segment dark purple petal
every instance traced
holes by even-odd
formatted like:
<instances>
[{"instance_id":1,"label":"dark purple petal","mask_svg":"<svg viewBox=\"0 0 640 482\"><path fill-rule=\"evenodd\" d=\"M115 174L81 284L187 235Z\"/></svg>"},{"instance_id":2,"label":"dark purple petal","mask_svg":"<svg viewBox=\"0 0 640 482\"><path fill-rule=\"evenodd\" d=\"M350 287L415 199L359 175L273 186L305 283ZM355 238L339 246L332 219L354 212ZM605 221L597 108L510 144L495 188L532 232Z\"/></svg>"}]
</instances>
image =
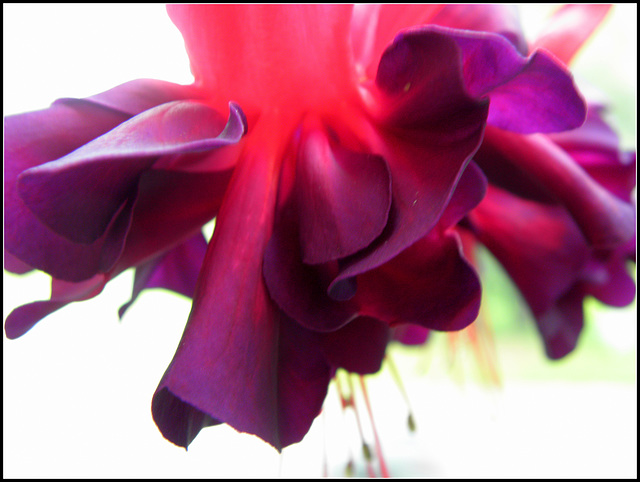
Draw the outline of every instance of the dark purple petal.
<instances>
[{"instance_id":1,"label":"dark purple petal","mask_svg":"<svg viewBox=\"0 0 640 482\"><path fill-rule=\"evenodd\" d=\"M157 157L209 150L236 143L244 133L243 119L237 108L232 106L229 122L222 133L223 121L218 113L202 104L188 101L176 101L153 108L121 124L111 131L58 160L29 169L18 176L18 190L25 204L51 229L74 242L89 244L101 237L115 213L130 197L134 196L140 174L152 165Z\"/></svg>"},{"instance_id":2,"label":"dark purple petal","mask_svg":"<svg viewBox=\"0 0 640 482\"><path fill-rule=\"evenodd\" d=\"M330 141L323 129L310 127L302 135L300 152L296 164L296 192L299 216L301 246L304 263L319 264L348 256L369 245L382 231L386 223L391 201L391 182L389 170L383 159L378 156L351 151Z\"/></svg>"},{"instance_id":3,"label":"dark purple petal","mask_svg":"<svg viewBox=\"0 0 640 482\"><path fill-rule=\"evenodd\" d=\"M322 343L324 354L333 368L342 368L350 372L362 374L372 374L378 372L382 363L390 336L390 330L387 324L373 318L362 316L355 319L343 327L335 331L322 334Z\"/></svg>"},{"instance_id":4,"label":"dark purple petal","mask_svg":"<svg viewBox=\"0 0 640 482\"><path fill-rule=\"evenodd\" d=\"M348 286L343 288L348 294L329 296L328 292L329 284L338 273L338 262L312 266L303 263L299 235L297 205L290 199L279 211L273 233L266 247L264 255L264 277L270 296L285 313L303 326L316 331L332 331L344 325L356 316L357 310L354 304L344 300L353 296L353 291ZM350 286L351 280L343 284Z\"/></svg>"},{"instance_id":5,"label":"dark purple petal","mask_svg":"<svg viewBox=\"0 0 640 482\"><path fill-rule=\"evenodd\" d=\"M635 211L632 205L619 199L594 180L564 151L544 135L534 135L524 136L504 131L488 126L486 131L484 143L490 143L493 149L506 161L510 162L542 186L556 199L562 203L571 214L587 239L596 247L607 247L626 242L635 233Z\"/></svg>"},{"instance_id":6,"label":"dark purple petal","mask_svg":"<svg viewBox=\"0 0 640 482\"><path fill-rule=\"evenodd\" d=\"M435 232L417 242L390 261L379 267L358 276L358 289L355 300L361 305L360 312L391 324L404 323L414 323L430 329L448 331L462 329L474 321L477 316L480 304L480 283L474 270L464 258L462 254L460 241L454 232L442 235Z\"/></svg>"},{"instance_id":7,"label":"dark purple petal","mask_svg":"<svg viewBox=\"0 0 640 482\"><path fill-rule=\"evenodd\" d=\"M52 279L52 293L49 300L39 301L20 306L12 311L5 321L5 332L7 337L11 339L18 338L27 332L39 321L50 314L72 302L84 300L91 298L99 294L106 284L107 278L103 275L98 275L81 283L69 283L56 279Z\"/></svg>"},{"instance_id":8,"label":"dark purple petal","mask_svg":"<svg viewBox=\"0 0 640 482\"><path fill-rule=\"evenodd\" d=\"M132 296L130 300L118 310L120 318L143 290L151 288L161 288L168 289L187 297L192 298L195 292L196 282L201 269L207 247L207 243L202 233L198 231L196 235L169 251L136 268Z\"/></svg>"},{"instance_id":9,"label":"dark purple petal","mask_svg":"<svg viewBox=\"0 0 640 482\"><path fill-rule=\"evenodd\" d=\"M547 356L551 359L559 359L570 353L576 346L584 323L583 318L583 294L578 288L574 288L565 294L548 310L535 318L538 329L542 337Z\"/></svg>"},{"instance_id":10,"label":"dark purple petal","mask_svg":"<svg viewBox=\"0 0 640 482\"><path fill-rule=\"evenodd\" d=\"M97 183L96 173L106 170L121 196L125 196L102 236L94 243L85 245L71 242L42 225L16 194L12 182L7 184L11 193L6 207L5 232L7 236L7 249L19 258L57 278L75 281L86 279L97 273L112 270L123 250L123 243L127 240L126 256L128 264L120 262L117 272L165 250L194 234L197 229L216 214L229 175L229 171L192 174L175 171L141 171L139 167L150 165L157 157L127 159L127 155L136 155L135 146L128 153L122 144L127 143L114 137L112 131L106 136L114 142L112 152L117 156L106 160L99 157L76 158L79 150L72 153L67 165L48 176L44 165L32 180L33 196L38 197L36 187L39 182L48 183L56 190L55 179L66 182L84 172ZM244 132L244 119L239 110L232 108L229 122L219 137L167 146L167 151L178 153L190 149L198 151L204 147L226 146ZM79 196L87 196L87 201L81 198L79 204L92 205L96 212L87 212L87 224L94 233L100 230L100 225L93 222L96 218L108 219L108 200L112 199L112 206L117 204L112 193L105 199L99 198L94 194L101 191L94 186L94 193L86 183L67 190L74 195L67 198L71 212L78 211L71 201ZM84 230L86 226L73 226L78 222L51 200L45 206L49 206L55 222L64 228ZM211 117L216 115L200 104L180 103L189 113L198 114L203 110ZM167 120L179 121L170 115L176 104L165 104L153 112L167 114ZM213 170L219 158L212 153L198 153ZM146 139L141 145L151 148L137 154L150 156L154 143ZM229 159L223 158L220 168L229 169ZM179 163L181 155L166 156ZM162 139L157 139L156 147L162 151ZM51 109L69 109L61 104ZM131 208L137 204L133 221ZM103 145L103 151L109 152L109 145ZM124 171L130 178L121 177ZM52 161L47 166L60 164ZM165 211L166 216L161 216L161 209ZM22 159L17 151L15 158ZM184 156L194 156L192 151ZM179 107L177 114L184 114ZM132 231L127 235L130 223ZM218 131L223 126L218 122ZM198 124L193 118L191 124Z\"/></svg>"},{"instance_id":11,"label":"dark purple petal","mask_svg":"<svg viewBox=\"0 0 640 482\"><path fill-rule=\"evenodd\" d=\"M368 247L345 261L345 268L331 289L358 274L381 265L424 236L435 226L450 200L454 190L470 158L480 144L487 113L487 103L470 98L463 84L460 52L454 40L438 32L425 31L422 35L405 34L399 36L383 55L376 80L378 91L373 109L380 125L376 139L372 139L372 149L386 160L392 175L392 203L387 225L381 236Z\"/></svg>"},{"instance_id":12,"label":"dark purple petal","mask_svg":"<svg viewBox=\"0 0 640 482\"><path fill-rule=\"evenodd\" d=\"M245 155L236 168L219 215L213 237L209 245L194 299L193 307L180 345L155 394L152 406L155 421L165 437L175 443L186 447L203 425L219 422L227 423L239 431L255 434L278 449L300 440L321 408L329 380L330 370L320 353L316 335L287 320L268 297L262 274L263 253L270 234L275 207L279 164L264 146L246 145Z\"/></svg>"},{"instance_id":13,"label":"dark purple petal","mask_svg":"<svg viewBox=\"0 0 640 482\"><path fill-rule=\"evenodd\" d=\"M553 307L557 300L563 296L580 277L589 257L590 250L578 229L567 214L561 207L540 204L518 198L491 186L487 195L483 201L469 216L478 238L494 255L503 266L523 294L535 317L539 317Z\"/></svg>"}]
</instances>

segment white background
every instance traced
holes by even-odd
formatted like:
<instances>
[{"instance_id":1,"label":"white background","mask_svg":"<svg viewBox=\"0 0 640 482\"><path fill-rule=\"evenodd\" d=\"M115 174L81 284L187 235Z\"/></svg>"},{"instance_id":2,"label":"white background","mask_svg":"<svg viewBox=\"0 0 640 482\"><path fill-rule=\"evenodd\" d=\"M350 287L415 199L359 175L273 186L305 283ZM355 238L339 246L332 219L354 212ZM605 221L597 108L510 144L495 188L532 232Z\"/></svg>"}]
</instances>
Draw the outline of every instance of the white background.
<instances>
[{"instance_id":1,"label":"white background","mask_svg":"<svg viewBox=\"0 0 640 482\"><path fill-rule=\"evenodd\" d=\"M189 302L155 289L143 295L119 324L116 308L129 299L132 276L125 272L95 300L73 304L46 319L24 337L3 343L3 477L231 477L322 476L323 444L327 447L331 475L341 475L356 432L352 419L343 420L333 387L324 410L304 442L285 450L282 456L253 436L242 435L225 426L203 430L187 453L162 439L150 415L150 397L172 357L189 311ZM405 405L386 373L371 382L372 399L386 457L394 475L425 476L499 477L504 476L596 477L635 476L637 469L637 400L634 386L602 381L572 385L562 382L527 382L507 379L501 394L479 390L474 384L460 386L443 377L410 379L409 390L419 427L417 434L408 434L403 425ZM92 95L134 78L146 77L185 83L192 81L181 37L160 5L4 5L4 115L47 107L55 98ZM579 74L606 89L629 93L627 109L635 103L636 5L620 5L576 64ZM47 277L39 275L20 277L4 275L4 318L13 307L49 296ZM533 32L542 18L541 11L529 6L522 11ZM613 312L607 326L622 327L623 320ZM636 349L633 341L617 339L621 349ZM362 473L361 457L356 455L358 473ZM635 138L628 134L624 141L632 146ZM600 85L604 73L609 85ZM405 359L404 367L415 367Z\"/></svg>"}]
</instances>

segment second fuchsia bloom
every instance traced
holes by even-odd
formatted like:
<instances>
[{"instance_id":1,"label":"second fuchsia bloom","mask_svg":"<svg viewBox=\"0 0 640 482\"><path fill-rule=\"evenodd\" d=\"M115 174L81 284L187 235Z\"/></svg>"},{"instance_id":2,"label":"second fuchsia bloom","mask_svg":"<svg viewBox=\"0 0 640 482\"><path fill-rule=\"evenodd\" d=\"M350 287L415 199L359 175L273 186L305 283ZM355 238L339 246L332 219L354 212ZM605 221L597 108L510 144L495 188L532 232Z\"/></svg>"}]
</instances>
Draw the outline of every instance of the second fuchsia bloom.
<instances>
[{"instance_id":1,"label":"second fuchsia bloom","mask_svg":"<svg viewBox=\"0 0 640 482\"><path fill-rule=\"evenodd\" d=\"M582 254L607 269L633 235L634 210L629 199L629 181L617 192L618 176L604 179L574 156L521 156L520 140L547 153L549 140L524 135L570 131L584 124L587 108L563 63L542 49L529 55L514 12L505 6L468 5L350 6L344 5L176 5L167 10L183 34L196 83L188 87L153 81L134 81L88 99L63 99L48 109L6 119L5 225L7 268L18 273L37 268L53 275L51 299L19 307L6 319L6 336L19 337L45 316L68 303L95 296L111 278L129 267L137 268L132 302L143 289L159 286L193 297L193 306L180 345L152 400L153 417L166 439L186 448L203 427L223 423L257 435L278 449L301 440L320 411L330 380L338 367L364 374L378 371L393 327L417 325L420 329L459 330L476 320L480 301L480 281L464 255L457 229L470 229L504 263L540 321L568 295L575 304L587 293L610 300L610 285L575 277L589 271L587 264L550 272L559 280L542 295L520 280L524 264L511 264L513 243L532 236L527 263L551 253ZM530 207L521 193L532 185L546 196L541 207ZM216 216L216 229L208 246L199 228ZM541 332L550 347L556 340L542 320ZM576 225L556 236L554 225L565 221ZM524 214L537 222L515 229ZM552 357L566 352L565 346L548 350ZM521 176L500 178L509 168Z\"/></svg>"}]
</instances>

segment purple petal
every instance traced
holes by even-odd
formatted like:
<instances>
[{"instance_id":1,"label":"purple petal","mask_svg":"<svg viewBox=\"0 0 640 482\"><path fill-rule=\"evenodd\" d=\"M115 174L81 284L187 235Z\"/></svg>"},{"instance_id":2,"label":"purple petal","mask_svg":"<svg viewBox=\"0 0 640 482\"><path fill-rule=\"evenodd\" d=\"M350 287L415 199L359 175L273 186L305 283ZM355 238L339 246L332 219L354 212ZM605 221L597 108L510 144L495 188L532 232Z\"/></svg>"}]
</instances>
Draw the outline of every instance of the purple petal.
<instances>
[{"instance_id":1,"label":"purple petal","mask_svg":"<svg viewBox=\"0 0 640 482\"><path fill-rule=\"evenodd\" d=\"M278 449L300 440L321 408L329 380L330 369L319 352L318 335L307 331L284 318L268 296L262 274L262 254L270 234L275 206L279 164L264 148L247 145L244 158L239 162L229 187L205 258L202 275L199 280L190 317L178 349L155 394L152 406L155 421L165 437L175 443L186 447L203 425L219 422L227 423L239 431L255 434Z\"/></svg>"},{"instance_id":2,"label":"purple petal","mask_svg":"<svg viewBox=\"0 0 640 482\"><path fill-rule=\"evenodd\" d=\"M308 128L302 137L300 153L296 165L296 192L299 208L300 238L304 263L319 264L348 256L365 247L381 233L386 223L391 200L391 183L389 170L383 159L378 156L354 152L331 142L321 128Z\"/></svg>"},{"instance_id":3,"label":"purple petal","mask_svg":"<svg viewBox=\"0 0 640 482\"><path fill-rule=\"evenodd\" d=\"M136 268L132 296L130 300L118 310L121 319L124 313L144 289L155 288L161 288L168 289L187 297L192 298L195 292L196 283L205 255L207 243L201 231L196 235L169 251Z\"/></svg>"},{"instance_id":4,"label":"purple petal","mask_svg":"<svg viewBox=\"0 0 640 482\"><path fill-rule=\"evenodd\" d=\"M101 237L115 213L129 198L134 196L139 176L152 165L158 156L170 156L213 149L237 142L244 133L242 116L237 108L232 106L228 125L221 135L223 123L218 113L202 104L186 101L176 101L153 108L118 126L109 132L60 159L25 171L18 177L18 190L25 204L51 229L74 242L89 244Z\"/></svg>"},{"instance_id":5,"label":"purple petal","mask_svg":"<svg viewBox=\"0 0 640 482\"><path fill-rule=\"evenodd\" d=\"M23 262L5 250L4 253L4 269L12 273L17 274L24 274L28 272L33 271L33 268L27 264Z\"/></svg>"},{"instance_id":6,"label":"purple petal","mask_svg":"<svg viewBox=\"0 0 640 482\"><path fill-rule=\"evenodd\" d=\"M614 246L627 241L635 233L635 211L632 205L620 200L595 181L570 157L547 137L542 135L524 136L504 131L491 127L487 127L484 143L490 143L495 151L499 152L503 159L512 163L541 185L567 208L588 240L595 246L600 247Z\"/></svg>"},{"instance_id":7,"label":"purple petal","mask_svg":"<svg viewBox=\"0 0 640 482\"><path fill-rule=\"evenodd\" d=\"M387 263L358 277L358 289L355 299L361 306L360 312L391 324L404 323L414 323L430 329L448 331L462 329L474 321L478 313L480 302L480 284L474 270L462 256L460 239L452 233L444 235L433 233L419 241Z\"/></svg>"},{"instance_id":8,"label":"purple petal","mask_svg":"<svg viewBox=\"0 0 640 482\"><path fill-rule=\"evenodd\" d=\"M363 316L355 319L343 327L335 331L322 334L322 343L324 354L333 368L343 368L350 372L362 374L372 374L378 372L383 361L390 334L390 330L387 324L373 318Z\"/></svg>"},{"instance_id":9,"label":"purple petal","mask_svg":"<svg viewBox=\"0 0 640 482\"><path fill-rule=\"evenodd\" d=\"M107 278L103 275L98 275L81 283L70 283L55 279L52 279L52 293L49 300L39 301L20 306L12 311L5 321L5 333L8 338L13 339L20 337L28 331L39 321L50 314L72 302L84 300L91 298L99 294L107 283Z\"/></svg>"}]
</instances>

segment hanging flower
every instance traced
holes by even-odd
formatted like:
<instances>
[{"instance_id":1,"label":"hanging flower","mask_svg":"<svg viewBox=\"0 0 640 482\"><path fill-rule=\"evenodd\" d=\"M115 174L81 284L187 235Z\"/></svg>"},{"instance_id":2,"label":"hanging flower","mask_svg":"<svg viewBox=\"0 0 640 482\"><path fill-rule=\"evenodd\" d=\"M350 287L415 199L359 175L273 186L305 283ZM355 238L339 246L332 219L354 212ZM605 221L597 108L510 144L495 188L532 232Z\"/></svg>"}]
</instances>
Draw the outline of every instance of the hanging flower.
<instances>
[{"instance_id":1,"label":"hanging flower","mask_svg":"<svg viewBox=\"0 0 640 482\"><path fill-rule=\"evenodd\" d=\"M5 321L7 337L20 337L45 316L70 302L94 297L115 275L132 266L137 270L131 303L144 288L162 286L193 297L193 306L180 345L152 400L153 417L165 438L185 448L203 427L223 423L258 436L278 449L302 440L321 408L329 382L338 367L364 374L378 371L393 327L407 324L435 330L460 330L474 321L479 308L480 282L463 253L455 226L477 207L487 191L486 177L472 160L490 129L516 136L572 130L584 123L586 108L564 65L543 49L528 54L513 11L504 6L178 5L167 9L184 37L196 83L189 87L149 80L134 81L87 99L61 99L45 110L9 117L5 123L5 209L6 267L17 273L36 268L53 275L51 299L18 307ZM199 229L215 216L217 225L208 247ZM614 230L604 241L618 242L627 235Z\"/></svg>"}]
</instances>

